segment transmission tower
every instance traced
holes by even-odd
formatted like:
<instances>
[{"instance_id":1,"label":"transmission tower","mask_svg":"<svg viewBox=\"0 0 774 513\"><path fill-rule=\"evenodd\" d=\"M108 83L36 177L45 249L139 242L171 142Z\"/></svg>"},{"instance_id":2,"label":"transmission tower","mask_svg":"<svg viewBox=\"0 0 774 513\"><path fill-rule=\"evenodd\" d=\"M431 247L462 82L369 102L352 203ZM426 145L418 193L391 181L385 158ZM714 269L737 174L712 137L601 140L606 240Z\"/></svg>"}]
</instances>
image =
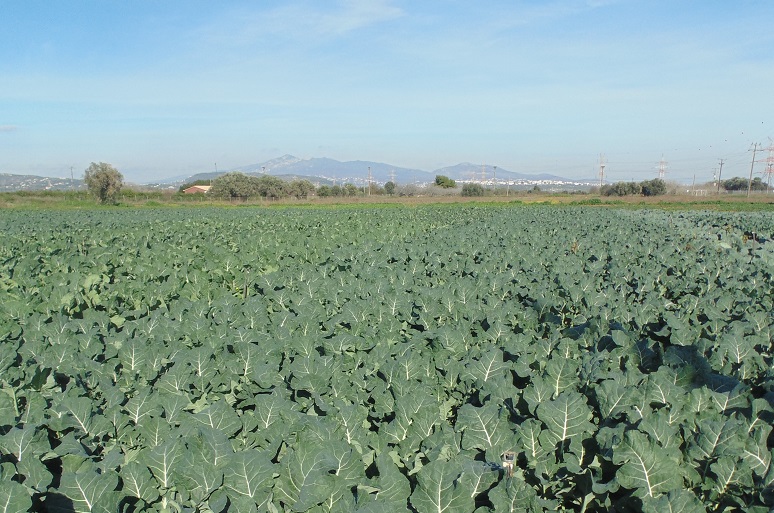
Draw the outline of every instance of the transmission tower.
<instances>
[{"instance_id":1,"label":"transmission tower","mask_svg":"<svg viewBox=\"0 0 774 513\"><path fill-rule=\"evenodd\" d=\"M481 179L482 185L486 180L486 171L485 164L482 164L481 173Z\"/></svg>"},{"instance_id":2,"label":"transmission tower","mask_svg":"<svg viewBox=\"0 0 774 513\"><path fill-rule=\"evenodd\" d=\"M396 183L395 178L396 177L395 170L393 169L391 169L389 176L390 177L390 181L394 184Z\"/></svg>"},{"instance_id":3,"label":"transmission tower","mask_svg":"<svg viewBox=\"0 0 774 513\"><path fill-rule=\"evenodd\" d=\"M766 168L763 173L766 177L767 189L767 193L771 192L771 184L772 174L774 174L774 141L769 137L770 144L766 149L768 152L768 156L765 160L766 164Z\"/></svg>"},{"instance_id":4,"label":"transmission tower","mask_svg":"<svg viewBox=\"0 0 774 513\"><path fill-rule=\"evenodd\" d=\"M749 198L751 191L752 180L754 168L756 161L755 157L757 152L761 150L759 147L760 143L755 142L749 151L752 151L752 155L750 171L749 179L748 183L747 196Z\"/></svg>"},{"instance_id":5,"label":"transmission tower","mask_svg":"<svg viewBox=\"0 0 774 513\"><path fill-rule=\"evenodd\" d=\"M599 172L600 184L600 188L603 186L605 174L606 160L606 156L602 153L600 153L599 160Z\"/></svg>"},{"instance_id":6,"label":"transmission tower","mask_svg":"<svg viewBox=\"0 0 774 513\"><path fill-rule=\"evenodd\" d=\"M662 153L662 157L658 165L658 178L663 180L664 179L667 167L667 160L666 162Z\"/></svg>"}]
</instances>

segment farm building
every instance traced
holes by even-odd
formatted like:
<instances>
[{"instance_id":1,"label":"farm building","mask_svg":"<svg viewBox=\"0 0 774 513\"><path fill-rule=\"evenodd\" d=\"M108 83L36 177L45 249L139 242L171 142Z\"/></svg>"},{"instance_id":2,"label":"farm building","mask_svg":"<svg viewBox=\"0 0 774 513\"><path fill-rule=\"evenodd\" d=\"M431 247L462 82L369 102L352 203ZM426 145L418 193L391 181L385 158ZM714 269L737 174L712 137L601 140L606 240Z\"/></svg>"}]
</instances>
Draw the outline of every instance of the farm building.
<instances>
[{"instance_id":1,"label":"farm building","mask_svg":"<svg viewBox=\"0 0 774 513\"><path fill-rule=\"evenodd\" d=\"M211 187L212 186L206 185L196 185L187 188L183 190L183 193L187 194L204 193L208 192Z\"/></svg>"}]
</instances>

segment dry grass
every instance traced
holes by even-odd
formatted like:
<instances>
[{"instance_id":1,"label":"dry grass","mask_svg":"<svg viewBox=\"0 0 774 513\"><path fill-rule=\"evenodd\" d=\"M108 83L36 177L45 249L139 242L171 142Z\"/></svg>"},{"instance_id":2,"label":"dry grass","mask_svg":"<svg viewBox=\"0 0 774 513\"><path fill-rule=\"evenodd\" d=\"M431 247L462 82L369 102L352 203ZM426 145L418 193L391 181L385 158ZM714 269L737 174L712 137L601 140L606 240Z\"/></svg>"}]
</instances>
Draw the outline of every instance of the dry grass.
<instances>
[{"instance_id":1,"label":"dry grass","mask_svg":"<svg viewBox=\"0 0 774 513\"><path fill-rule=\"evenodd\" d=\"M96 208L168 208L209 206L232 207L291 207L318 206L334 208L338 206L349 207L360 205L404 206L408 207L438 204L518 204L584 205L603 207L730 210L774 210L774 194L757 193L748 198L744 195L699 196L674 194L652 197L633 196L617 197L607 197L591 194L545 193L519 192L506 196L463 197L458 195L398 196L381 195L349 197L312 197L304 200L294 199L272 200L258 199L236 202L203 198L182 200L174 195L164 195L147 198L123 199L118 207L99 206L90 199L76 198L51 193L38 195L27 192L22 194L0 193L0 209L73 209Z\"/></svg>"}]
</instances>

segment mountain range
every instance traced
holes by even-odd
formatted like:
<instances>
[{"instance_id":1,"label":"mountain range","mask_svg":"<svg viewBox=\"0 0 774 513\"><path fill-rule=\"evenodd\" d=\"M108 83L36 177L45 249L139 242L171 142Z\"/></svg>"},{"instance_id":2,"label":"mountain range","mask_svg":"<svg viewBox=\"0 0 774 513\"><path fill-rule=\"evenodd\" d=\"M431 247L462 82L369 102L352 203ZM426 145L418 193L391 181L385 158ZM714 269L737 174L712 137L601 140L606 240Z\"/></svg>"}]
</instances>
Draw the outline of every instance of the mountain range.
<instances>
[{"instance_id":1,"label":"mountain range","mask_svg":"<svg viewBox=\"0 0 774 513\"><path fill-rule=\"evenodd\" d=\"M400 167L384 163L368 161L340 161L328 158L316 158L302 159L289 154L260 163L247 165L215 172L201 173L188 176L175 176L149 182L142 185L159 189L177 189L180 185L200 180L212 180L228 172L240 172L250 175L268 174L289 180L305 179L319 185L352 183L363 186L370 178L373 182L382 184L392 180L398 184L425 184L434 182L436 175L443 175L458 181L473 181L504 184L528 186L534 185L587 186L597 181L588 179L573 180L550 174L524 174L489 165L462 163L428 172L424 170ZM0 191L37 190L70 190L84 187L81 179L58 178L0 173Z\"/></svg>"},{"instance_id":2,"label":"mountain range","mask_svg":"<svg viewBox=\"0 0 774 513\"><path fill-rule=\"evenodd\" d=\"M573 180L550 174L527 174L514 172L498 167L467 163L441 168L430 172L418 169L399 167L384 163L368 161L340 161L328 158L317 158L303 159L290 155L284 156L260 163L237 167L225 171L198 174L185 178L177 177L157 184L178 185L199 180L209 180L227 172L240 172L250 175L268 174L289 179L304 179L324 183L343 183L364 184L369 178L378 183L393 181L400 184L421 183L432 183L437 175L443 175L458 181L477 181L492 182L496 177L497 183L514 182L555 182L584 185L591 180Z\"/></svg>"}]
</instances>

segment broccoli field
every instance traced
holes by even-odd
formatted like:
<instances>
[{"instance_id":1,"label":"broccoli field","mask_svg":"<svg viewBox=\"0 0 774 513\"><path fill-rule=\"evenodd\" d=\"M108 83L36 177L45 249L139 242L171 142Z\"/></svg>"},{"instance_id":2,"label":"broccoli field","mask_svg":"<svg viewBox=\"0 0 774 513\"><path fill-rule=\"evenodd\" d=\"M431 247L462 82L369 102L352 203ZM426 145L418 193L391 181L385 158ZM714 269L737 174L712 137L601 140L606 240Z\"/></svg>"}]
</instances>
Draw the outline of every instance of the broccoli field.
<instances>
[{"instance_id":1,"label":"broccoli field","mask_svg":"<svg viewBox=\"0 0 774 513\"><path fill-rule=\"evenodd\" d=\"M436 512L767 512L774 508L774 319L774 213L671 212L582 207L437 205L416 207L117 209L74 211L0 211L0 513L22 512Z\"/></svg>"}]
</instances>

